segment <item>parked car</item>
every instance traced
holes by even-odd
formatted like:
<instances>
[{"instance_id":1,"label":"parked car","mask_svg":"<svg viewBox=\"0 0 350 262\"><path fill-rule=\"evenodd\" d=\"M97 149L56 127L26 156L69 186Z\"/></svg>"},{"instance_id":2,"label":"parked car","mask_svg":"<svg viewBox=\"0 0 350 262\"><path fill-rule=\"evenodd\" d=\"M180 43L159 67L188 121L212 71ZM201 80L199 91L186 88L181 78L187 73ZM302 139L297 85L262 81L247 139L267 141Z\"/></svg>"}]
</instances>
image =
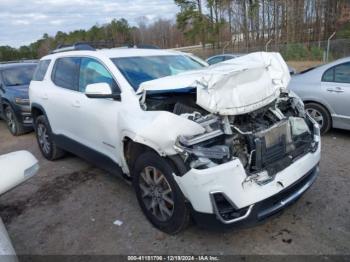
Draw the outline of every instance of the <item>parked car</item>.
<instances>
[{"instance_id":1,"label":"parked car","mask_svg":"<svg viewBox=\"0 0 350 262\"><path fill-rule=\"evenodd\" d=\"M295 92L304 101L306 110L315 120L319 125L321 129L321 133L326 133L331 127L350 130L350 57L346 57L327 64L306 70L294 76L289 84L289 88Z\"/></svg>"},{"instance_id":2,"label":"parked car","mask_svg":"<svg viewBox=\"0 0 350 262\"><path fill-rule=\"evenodd\" d=\"M32 79L37 63L19 62L21 63L14 63L0 64L0 117L6 121L8 128L12 135L17 136L32 130L32 120L29 103L28 90L29 84Z\"/></svg>"},{"instance_id":3,"label":"parked car","mask_svg":"<svg viewBox=\"0 0 350 262\"><path fill-rule=\"evenodd\" d=\"M235 54L221 54L209 57L206 61L209 65L211 65L228 60L236 58L241 56L245 54L237 53Z\"/></svg>"},{"instance_id":4,"label":"parked car","mask_svg":"<svg viewBox=\"0 0 350 262\"><path fill-rule=\"evenodd\" d=\"M318 125L305 113L301 100L286 90L290 77L287 66L278 53L257 53L226 61L214 67L205 67L184 53L162 50L138 49L82 50L81 45L74 45L70 50L57 50L41 59L39 66L42 70L41 78L36 78L31 82L29 91L34 124L39 147L45 158L53 160L63 157L66 150L90 161L112 173L121 174L132 182L139 203L144 214L154 226L168 233L176 233L185 228L191 217L198 223L207 226L225 227L260 221L281 210L295 201L309 188L318 175L318 165L320 158L320 139Z\"/></svg>"},{"instance_id":5,"label":"parked car","mask_svg":"<svg viewBox=\"0 0 350 262\"><path fill-rule=\"evenodd\" d=\"M232 59L237 58L246 54L241 53L236 53L234 54L222 54L209 57L206 61L209 65L217 64L217 63L225 61ZM288 65L287 64L290 75L293 75L297 73L296 69Z\"/></svg>"},{"instance_id":6,"label":"parked car","mask_svg":"<svg viewBox=\"0 0 350 262\"><path fill-rule=\"evenodd\" d=\"M28 151L18 151L14 152L0 156L0 167L1 171L0 182L0 196L18 185L22 183L37 173L39 167L37 159ZM17 261L16 254L1 218L0 219L0 253L1 261Z\"/></svg>"}]
</instances>

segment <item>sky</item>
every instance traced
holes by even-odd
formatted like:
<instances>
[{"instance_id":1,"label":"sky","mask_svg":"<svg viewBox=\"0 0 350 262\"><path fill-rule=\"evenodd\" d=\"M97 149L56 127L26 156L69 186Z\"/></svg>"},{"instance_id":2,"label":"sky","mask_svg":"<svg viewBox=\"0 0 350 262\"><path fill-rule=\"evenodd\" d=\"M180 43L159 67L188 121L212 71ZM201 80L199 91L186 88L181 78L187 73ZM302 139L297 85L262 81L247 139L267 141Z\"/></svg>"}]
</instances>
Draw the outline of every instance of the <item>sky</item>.
<instances>
[{"instance_id":1,"label":"sky","mask_svg":"<svg viewBox=\"0 0 350 262\"><path fill-rule=\"evenodd\" d=\"M139 18L144 16L151 22L159 18L175 19L178 9L173 0L0 0L0 46L5 45L16 47L29 44L41 38L44 33L54 36L57 31L68 32L79 29L88 29L97 23L100 25L109 22L114 18L118 19L123 18L127 19L131 25L136 25Z\"/></svg>"}]
</instances>

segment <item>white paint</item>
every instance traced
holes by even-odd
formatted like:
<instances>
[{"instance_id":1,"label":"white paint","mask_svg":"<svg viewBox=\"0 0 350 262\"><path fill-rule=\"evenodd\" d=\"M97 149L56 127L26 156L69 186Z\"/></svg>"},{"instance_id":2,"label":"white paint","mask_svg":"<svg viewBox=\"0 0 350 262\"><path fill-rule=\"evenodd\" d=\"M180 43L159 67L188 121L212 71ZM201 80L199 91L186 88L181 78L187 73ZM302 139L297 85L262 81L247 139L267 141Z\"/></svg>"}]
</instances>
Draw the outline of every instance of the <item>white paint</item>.
<instances>
[{"instance_id":1,"label":"white paint","mask_svg":"<svg viewBox=\"0 0 350 262\"><path fill-rule=\"evenodd\" d=\"M4 193L25 181L32 176L38 171L38 161L32 154L27 151L18 151L14 152L0 156L0 168L1 172L0 177L0 194ZM18 261L16 257L15 251L11 243L10 239L4 226L0 218L0 256L2 256L1 261L10 262Z\"/></svg>"},{"instance_id":2,"label":"white paint","mask_svg":"<svg viewBox=\"0 0 350 262\"><path fill-rule=\"evenodd\" d=\"M236 159L224 164L214 167L200 170L192 169L182 177L174 176L183 193L190 202L196 211L206 213L213 213L213 210L208 193L217 191L225 193L238 208L242 208L261 201L280 192L283 188L279 186L278 182L281 181L285 188L292 184L312 169L320 160L320 145L315 153L309 153L278 173L273 181L267 184L260 186L254 182L250 182L242 184L246 177L245 171L240 161Z\"/></svg>"},{"instance_id":3,"label":"white paint","mask_svg":"<svg viewBox=\"0 0 350 262\"><path fill-rule=\"evenodd\" d=\"M14 152L0 156L0 168L1 172L0 177L0 195L6 192L29 178L34 175L37 170L28 174L29 173L24 171L29 169L34 166L37 165L38 161L32 154L27 151L18 151Z\"/></svg>"}]
</instances>

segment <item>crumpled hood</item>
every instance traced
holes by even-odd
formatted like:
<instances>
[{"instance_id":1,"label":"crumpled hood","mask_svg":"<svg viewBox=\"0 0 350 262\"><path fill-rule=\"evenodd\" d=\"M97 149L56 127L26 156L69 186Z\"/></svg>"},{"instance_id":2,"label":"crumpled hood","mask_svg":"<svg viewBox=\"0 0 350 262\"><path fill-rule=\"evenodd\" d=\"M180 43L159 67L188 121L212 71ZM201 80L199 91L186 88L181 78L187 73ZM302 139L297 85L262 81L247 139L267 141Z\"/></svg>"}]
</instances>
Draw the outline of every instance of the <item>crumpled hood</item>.
<instances>
[{"instance_id":1,"label":"crumpled hood","mask_svg":"<svg viewBox=\"0 0 350 262\"><path fill-rule=\"evenodd\" d=\"M289 70L287 65L279 53L256 52L237 58L219 63L204 69L185 72L177 75L165 77L158 79L142 83L137 93L152 91L168 91L192 87L197 89L197 98L196 103L203 108L212 113L217 113L223 115L236 115L248 113L260 108L270 103L279 96L281 89L286 89L290 80Z\"/></svg>"}]
</instances>

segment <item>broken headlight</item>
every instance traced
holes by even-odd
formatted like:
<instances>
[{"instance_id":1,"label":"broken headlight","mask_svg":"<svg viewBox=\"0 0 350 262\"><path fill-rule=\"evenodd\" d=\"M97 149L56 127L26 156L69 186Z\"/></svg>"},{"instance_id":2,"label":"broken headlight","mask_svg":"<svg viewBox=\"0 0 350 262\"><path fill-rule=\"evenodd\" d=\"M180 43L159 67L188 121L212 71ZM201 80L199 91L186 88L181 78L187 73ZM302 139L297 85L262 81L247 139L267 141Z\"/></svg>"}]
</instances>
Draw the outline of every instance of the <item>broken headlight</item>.
<instances>
[{"instance_id":1,"label":"broken headlight","mask_svg":"<svg viewBox=\"0 0 350 262\"><path fill-rule=\"evenodd\" d=\"M179 138L175 145L175 149L181 155L185 162L187 162L191 168L203 168L212 166L216 163L220 163L224 161L229 159L230 155L230 150L228 146L224 145L215 145L206 147L202 146L195 145L192 147L188 147L182 144Z\"/></svg>"}]
</instances>

